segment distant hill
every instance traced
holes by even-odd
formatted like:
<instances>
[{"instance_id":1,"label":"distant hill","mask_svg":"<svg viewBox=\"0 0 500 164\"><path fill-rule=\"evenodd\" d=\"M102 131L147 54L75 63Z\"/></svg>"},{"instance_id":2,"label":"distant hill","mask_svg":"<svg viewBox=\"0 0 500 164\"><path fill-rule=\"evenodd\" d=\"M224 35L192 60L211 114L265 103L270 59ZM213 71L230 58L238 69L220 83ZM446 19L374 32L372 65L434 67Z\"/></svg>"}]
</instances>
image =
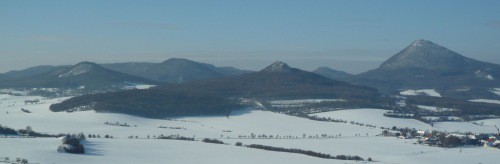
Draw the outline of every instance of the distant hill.
<instances>
[{"instance_id":1,"label":"distant hill","mask_svg":"<svg viewBox=\"0 0 500 164\"><path fill-rule=\"evenodd\" d=\"M0 72L0 81L6 79L8 77L4 74L1 74Z\"/></svg>"},{"instance_id":2,"label":"distant hill","mask_svg":"<svg viewBox=\"0 0 500 164\"><path fill-rule=\"evenodd\" d=\"M465 57L457 53L439 45L425 40L417 40L403 50L384 62L379 68L357 75L349 80L353 83L375 87L384 92L388 93L406 89L435 89L441 93L444 97L467 98L499 98L488 90L492 88L496 88L500 87L500 66L495 64L479 61Z\"/></svg>"},{"instance_id":3,"label":"distant hill","mask_svg":"<svg viewBox=\"0 0 500 164\"><path fill-rule=\"evenodd\" d=\"M74 88L83 87L86 89L106 89L134 83L145 84L158 84L158 82L151 80L109 70L97 64L89 62L82 62L72 66L48 67L44 66L45 70L41 72L30 71L34 69L25 70L23 74L18 74L14 77L9 77L8 79L0 81L0 88L34 88L38 87L59 88Z\"/></svg>"},{"instance_id":4,"label":"distant hill","mask_svg":"<svg viewBox=\"0 0 500 164\"><path fill-rule=\"evenodd\" d=\"M243 74L250 72L248 71L241 70L231 67L216 67L212 65L203 63L196 62L186 59L176 58L172 58L160 63L124 63L106 64L102 64L102 66L112 70L133 75L150 79L163 82L172 83L181 83L204 79L215 78L227 76L231 76Z\"/></svg>"},{"instance_id":5,"label":"distant hill","mask_svg":"<svg viewBox=\"0 0 500 164\"><path fill-rule=\"evenodd\" d=\"M154 80L171 83L182 83L197 80L203 79L223 77L224 76L213 69L211 65L200 63L185 59L171 58L153 67L146 72L144 76Z\"/></svg>"},{"instance_id":6,"label":"distant hill","mask_svg":"<svg viewBox=\"0 0 500 164\"><path fill-rule=\"evenodd\" d=\"M125 63L117 63L103 64L99 64L105 68L115 71L132 75L146 78L148 77L144 77L145 72L146 72L159 63L138 62L127 62Z\"/></svg>"},{"instance_id":7,"label":"distant hill","mask_svg":"<svg viewBox=\"0 0 500 164\"><path fill-rule=\"evenodd\" d=\"M213 69L217 72L225 76L232 76L241 75L247 73L253 72L254 71L243 70L232 67L214 67Z\"/></svg>"},{"instance_id":8,"label":"distant hill","mask_svg":"<svg viewBox=\"0 0 500 164\"><path fill-rule=\"evenodd\" d=\"M48 72L56 69L66 67L70 67L68 66L53 66L45 65L43 66L37 66L22 70L16 70L5 73L5 75L11 78L25 78L30 77Z\"/></svg>"},{"instance_id":9,"label":"distant hill","mask_svg":"<svg viewBox=\"0 0 500 164\"><path fill-rule=\"evenodd\" d=\"M329 78L337 80L343 80L351 77L355 75L353 75L349 73L342 71L337 70L327 67L320 67L313 71L313 72L323 76Z\"/></svg>"},{"instance_id":10,"label":"distant hill","mask_svg":"<svg viewBox=\"0 0 500 164\"><path fill-rule=\"evenodd\" d=\"M161 63L133 62L123 63L103 64L97 65L92 63L97 69L101 70L105 69L108 74L113 74L128 79L134 79L133 82L137 81L143 83L145 82L149 84L161 82L174 83L180 83L204 79L238 75L251 72L252 71L241 70L231 67L216 67L210 64L200 63L185 59L172 58ZM66 79L62 80L54 77L59 74L74 66L66 65L62 66L36 66L22 70L10 71L0 75L0 88L19 87L60 87L73 87L80 84L97 82L101 79L107 79L119 83L115 78L115 76L104 77L97 77L98 71L92 73L96 73L95 80L86 80L78 81ZM85 64L90 62L81 62ZM114 72L109 72L111 70ZM105 80L100 81L104 82Z\"/></svg>"},{"instance_id":11,"label":"distant hill","mask_svg":"<svg viewBox=\"0 0 500 164\"><path fill-rule=\"evenodd\" d=\"M209 79L180 84L163 85L147 90L139 90L125 91L92 95L88 95L72 98L61 103L52 105L50 110L57 111L74 110L75 108L87 106L93 106L93 109L100 112L111 112L124 113L150 117L180 116L191 115L216 114L224 114L234 109L243 107L240 103L240 98L254 99L295 99L318 98L333 98L344 99L358 106L367 106L376 104L380 97L376 89L367 87L352 85L347 83L334 80L309 72L290 67L286 64L281 62L277 62L258 72L249 73L240 75Z\"/></svg>"}]
</instances>

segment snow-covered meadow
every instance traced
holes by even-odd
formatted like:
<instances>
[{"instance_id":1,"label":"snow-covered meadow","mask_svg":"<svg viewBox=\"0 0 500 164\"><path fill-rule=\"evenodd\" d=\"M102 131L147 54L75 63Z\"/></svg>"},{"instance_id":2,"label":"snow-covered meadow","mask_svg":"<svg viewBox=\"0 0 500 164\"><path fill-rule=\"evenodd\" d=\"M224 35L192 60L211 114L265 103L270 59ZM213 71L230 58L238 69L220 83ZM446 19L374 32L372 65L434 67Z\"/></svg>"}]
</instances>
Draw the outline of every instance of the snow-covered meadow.
<instances>
[{"instance_id":1,"label":"snow-covered meadow","mask_svg":"<svg viewBox=\"0 0 500 164\"><path fill-rule=\"evenodd\" d=\"M62 163L80 163L84 164L91 163L100 163L104 164L113 163L129 163L133 164L142 163L225 163L235 163L248 164L257 162L269 164L282 163L300 164L303 163L345 163L345 161L316 158L298 154L294 154L275 152L271 152L230 145L222 145L197 142L172 140L122 139L89 139L85 145L87 153L82 155L69 154L65 153L58 153L55 149L60 143L59 139L51 138L11 138L7 139L0 139L0 157L20 157L25 158L34 163Z\"/></svg>"},{"instance_id":2,"label":"snow-covered meadow","mask_svg":"<svg viewBox=\"0 0 500 164\"><path fill-rule=\"evenodd\" d=\"M496 133L496 128L489 126L483 126L475 124L471 122L437 122L432 126L423 122L414 119L396 118L386 117L382 115L389 110L375 109L352 109L350 110L343 110L328 112L311 114L320 117L328 117L338 119L342 119L348 121L354 121L365 124L369 124L374 125L378 127L383 127L390 128L394 126L402 128L406 127L410 128L414 128L418 130L427 130L431 131L434 130L450 132L462 132L485 133Z\"/></svg>"},{"instance_id":3,"label":"snow-covered meadow","mask_svg":"<svg viewBox=\"0 0 500 164\"><path fill-rule=\"evenodd\" d=\"M307 104L319 103L324 102L342 102L346 100L340 99L302 99L300 100L279 100L269 101L272 107L284 108L291 107L301 107Z\"/></svg>"},{"instance_id":4,"label":"snow-covered meadow","mask_svg":"<svg viewBox=\"0 0 500 164\"><path fill-rule=\"evenodd\" d=\"M494 88L490 91L492 92L496 94L496 95L500 95L500 88Z\"/></svg>"},{"instance_id":5,"label":"snow-covered meadow","mask_svg":"<svg viewBox=\"0 0 500 164\"><path fill-rule=\"evenodd\" d=\"M411 96L422 95L436 97L441 97L441 94L436 91L433 89L422 89L420 90L408 90L402 91L401 90L400 95L407 96Z\"/></svg>"},{"instance_id":6,"label":"snow-covered meadow","mask_svg":"<svg viewBox=\"0 0 500 164\"><path fill-rule=\"evenodd\" d=\"M470 100L468 101L475 102L489 103L496 104L500 104L500 100L496 100L484 99L472 99L474 100Z\"/></svg>"},{"instance_id":7,"label":"snow-covered meadow","mask_svg":"<svg viewBox=\"0 0 500 164\"><path fill-rule=\"evenodd\" d=\"M260 144L290 148L297 148L335 155L358 155L366 159L370 157L379 163L434 163L438 162L451 163L497 163L498 149L488 149L479 147L446 149L415 144L415 140L403 140L392 137L380 137L381 129L344 123L325 122L312 120L265 111L248 109L232 112L229 117L221 116L182 117L163 119L151 119L113 113L97 113L93 111L68 112L51 112L49 108L50 104L64 100L65 98L48 99L34 96L14 96L2 94L0 98L0 125L22 130L28 125L38 132L55 134L60 133L80 133L100 135L112 135L114 139L90 138L84 144L88 153L81 155L59 153L55 150L61 142L55 138L0 138L0 157L25 158L34 163L356 163L356 161L347 161L317 158L304 155L269 151L233 146L237 141L246 144ZM329 117L387 127L396 126L453 131L458 130L470 130L474 132L491 132L492 126L482 126L465 122L461 123L451 122L437 123L433 126L411 119L386 118L382 115L387 110L373 109L355 109L321 113L314 115ZM152 137L162 135L178 135L200 139L205 138L219 138L230 145L209 144L198 141L184 141L152 139ZM258 135L274 136L273 139L249 139L251 134ZM499 124L499 119L484 120L483 124ZM40 99L39 103L25 105L25 100L33 100ZM108 125L104 122L126 124L131 127ZM31 113L22 112L21 108L28 109ZM323 135L335 137L314 137ZM162 126L172 128L158 128ZM134 135L134 139L127 138Z\"/></svg>"},{"instance_id":8,"label":"snow-covered meadow","mask_svg":"<svg viewBox=\"0 0 500 164\"><path fill-rule=\"evenodd\" d=\"M434 112L441 112L452 111L456 111L456 109L446 108L440 108L432 106L417 105L419 106L416 106L420 109L426 110Z\"/></svg>"},{"instance_id":9,"label":"snow-covered meadow","mask_svg":"<svg viewBox=\"0 0 500 164\"><path fill-rule=\"evenodd\" d=\"M289 140L255 140L241 141L245 144L257 144L270 145L279 147L298 148L332 154L355 154L366 158L370 157L374 160L380 163L399 163L410 164L433 163L452 163L456 164L461 163L476 163L489 164L498 163L498 154L500 151L496 149L477 147L466 147L452 148L448 149L415 144L416 140L410 139L411 140L398 139L394 137L352 137L328 139L304 140L299 141ZM233 140L224 140L227 142L231 142ZM347 161L343 163L355 163Z\"/></svg>"}]
</instances>

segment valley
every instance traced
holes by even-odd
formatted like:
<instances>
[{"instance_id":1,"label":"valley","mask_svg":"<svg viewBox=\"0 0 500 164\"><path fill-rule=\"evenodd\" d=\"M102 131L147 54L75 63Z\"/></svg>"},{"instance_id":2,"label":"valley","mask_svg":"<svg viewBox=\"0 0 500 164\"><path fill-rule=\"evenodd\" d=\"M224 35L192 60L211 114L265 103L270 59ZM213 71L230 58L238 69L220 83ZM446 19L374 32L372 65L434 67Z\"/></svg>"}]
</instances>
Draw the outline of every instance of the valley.
<instances>
[{"instance_id":1,"label":"valley","mask_svg":"<svg viewBox=\"0 0 500 164\"><path fill-rule=\"evenodd\" d=\"M50 104L60 102L68 98L55 98L51 99L35 96L16 96L1 94L0 125L22 130L28 126L38 132L51 134L68 133L80 133L96 135L101 138L87 138L84 142L87 152L83 156L58 153L54 150L60 142L58 138L22 137L11 136L0 139L0 154L5 157L15 158L20 157L35 163L64 163L68 161L72 163L121 163L140 162L153 163L167 160L176 163L205 161L210 163L221 162L254 162L271 163L282 161L293 163L313 162L318 163L344 163L348 161L317 158L299 154L281 153L235 146L236 142L240 142L244 145L257 144L288 148L297 148L335 155L356 155L365 159L370 158L377 163L418 163L437 160L449 162L468 163L495 163L498 150L475 146L452 148L433 147L417 144L417 139L399 139L394 137L380 136L383 130L378 127L389 127L393 126L415 128L421 130L435 130L453 132L495 133L494 125L500 126L500 119L480 120L482 126L472 122L437 122L433 127L417 120L385 117L382 114L388 110L376 109L354 109L310 114L314 116L340 118L348 121L348 123L340 123L319 121L249 108L234 111L227 117L223 115L175 117L162 119L152 119L114 113L97 113L93 111L53 112L48 109ZM193 137L196 141L187 141L156 139L156 137L169 135ZM220 145L200 142L204 138L211 138L223 141L227 145ZM280 101L280 103L296 104L300 102L321 102L326 100L305 100L303 101ZM24 104L24 100L41 99L39 104ZM352 121L377 126L375 127L361 126L350 123ZM116 126L104 124L107 122L130 125L128 126ZM20 108L30 109L31 113L21 112ZM191 154L197 158L192 158L180 154ZM472 158L480 154L484 158ZM133 157L140 154L140 160ZM113 138L104 138L105 134ZM172 128L159 128L163 126ZM16 147L14 151L9 148ZM390 151L385 147L391 147Z\"/></svg>"}]
</instances>

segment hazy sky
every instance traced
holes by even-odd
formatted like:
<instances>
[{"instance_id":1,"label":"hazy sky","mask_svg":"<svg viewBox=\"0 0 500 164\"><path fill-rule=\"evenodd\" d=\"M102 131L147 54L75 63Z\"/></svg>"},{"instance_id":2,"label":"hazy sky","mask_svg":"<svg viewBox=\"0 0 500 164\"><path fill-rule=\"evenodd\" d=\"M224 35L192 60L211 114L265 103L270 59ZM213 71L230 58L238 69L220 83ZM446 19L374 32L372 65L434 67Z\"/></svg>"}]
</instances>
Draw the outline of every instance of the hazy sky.
<instances>
[{"instance_id":1,"label":"hazy sky","mask_svg":"<svg viewBox=\"0 0 500 164\"><path fill-rule=\"evenodd\" d=\"M442 45L463 55L484 61L500 64L500 0L471 0L467 1L455 0L416 0L412 1L352 0L305 0L301 1L285 0L276 1L268 0L236 0L218 1L214 0L138 1L112 0L50 1L38 1L0 0L0 72L40 65L52 65L73 64L83 61L106 63L131 61L160 62L172 57L186 58L219 66L233 66L257 71L276 60L287 62L292 66L307 70L311 70L319 66L326 66L354 73L362 72L376 67L389 57L395 54L417 39L426 39Z\"/></svg>"}]
</instances>

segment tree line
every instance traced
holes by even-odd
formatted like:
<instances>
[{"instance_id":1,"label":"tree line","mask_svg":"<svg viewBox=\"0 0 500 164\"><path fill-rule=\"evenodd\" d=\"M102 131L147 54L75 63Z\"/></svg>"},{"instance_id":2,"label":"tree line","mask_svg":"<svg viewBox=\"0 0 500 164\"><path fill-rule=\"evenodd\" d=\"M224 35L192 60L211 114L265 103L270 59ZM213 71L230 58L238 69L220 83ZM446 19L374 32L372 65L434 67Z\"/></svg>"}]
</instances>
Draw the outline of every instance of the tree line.
<instances>
[{"instance_id":1,"label":"tree line","mask_svg":"<svg viewBox=\"0 0 500 164\"><path fill-rule=\"evenodd\" d=\"M281 152L293 153L302 154L315 157L327 159L349 160L361 161L365 160L364 159L358 156L344 155L336 155L336 156L328 154L316 152L308 150L305 150L293 148L288 148L276 147L264 145L254 144L249 144L251 145L246 145L246 147L265 150ZM370 161L373 159L369 158L367 159Z\"/></svg>"}]
</instances>

